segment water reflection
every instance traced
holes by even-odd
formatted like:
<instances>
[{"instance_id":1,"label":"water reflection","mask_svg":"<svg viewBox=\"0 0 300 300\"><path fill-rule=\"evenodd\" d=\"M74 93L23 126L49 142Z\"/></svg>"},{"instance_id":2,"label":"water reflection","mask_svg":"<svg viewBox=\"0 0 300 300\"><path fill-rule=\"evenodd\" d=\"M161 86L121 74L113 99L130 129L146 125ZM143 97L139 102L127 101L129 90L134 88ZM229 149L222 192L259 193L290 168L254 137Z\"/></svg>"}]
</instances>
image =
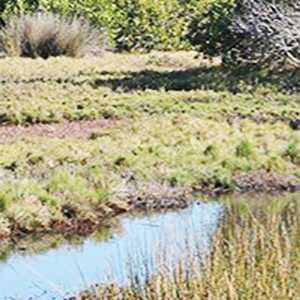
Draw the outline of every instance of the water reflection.
<instances>
[{"instance_id":1,"label":"water reflection","mask_svg":"<svg viewBox=\"0 0 300 300\"><path fill-rule=\"evenodd\" d=\"M118 230L111 235L107 234L105 242L89 238L83 241L80 245L64 244L42 253L31 253L27 255L17 253L7 258L5 262L0 263L0 299L27 299L37 297L41 299L62 299L66 294L86 288L93 284L115 282L122 285L127 284L132 276L142 281L159 269L163 259L163 264L171 267L179 261L187 261L190 256L198 256L202 259L208 251L212 237L217 228L223 210L221 205L216 203L205 203L197 202L187 209L181 211L147 216L127 216L121 219L120 223L122 230Z\"/></svg>"}]
</instances>

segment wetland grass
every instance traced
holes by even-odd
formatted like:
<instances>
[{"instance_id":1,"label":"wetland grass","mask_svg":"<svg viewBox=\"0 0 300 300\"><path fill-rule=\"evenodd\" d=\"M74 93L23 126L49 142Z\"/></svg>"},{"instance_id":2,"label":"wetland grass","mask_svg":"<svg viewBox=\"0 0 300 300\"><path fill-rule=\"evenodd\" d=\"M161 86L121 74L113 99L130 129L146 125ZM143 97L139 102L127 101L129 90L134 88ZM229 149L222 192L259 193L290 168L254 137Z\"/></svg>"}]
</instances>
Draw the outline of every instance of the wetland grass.
<instances>
[{"instance_id":1,"label":"wetland grass","mask_svg":"<svg viewBox=\"0 0 300 300\"><path fill-rule=\"evenodd\" d=\"M123 288L116 285L98 287L94 287L93 292L85 292L77 299L137 299L141 300L152 299L256 299L299 299L300 295L300 245L299 241L300 227L300 202L299 194L282 198L258 197L252 196L257 199L246 198L236 202L227 201L227 217L214 239L212 253L200 268L198 263L192 263L193 267L188 272L179 266L176 271L170 272L162 267L160 273L152 277L146 285L137 285L133 282L132 286L128 288Z\"/></svg>"}]
</instances>

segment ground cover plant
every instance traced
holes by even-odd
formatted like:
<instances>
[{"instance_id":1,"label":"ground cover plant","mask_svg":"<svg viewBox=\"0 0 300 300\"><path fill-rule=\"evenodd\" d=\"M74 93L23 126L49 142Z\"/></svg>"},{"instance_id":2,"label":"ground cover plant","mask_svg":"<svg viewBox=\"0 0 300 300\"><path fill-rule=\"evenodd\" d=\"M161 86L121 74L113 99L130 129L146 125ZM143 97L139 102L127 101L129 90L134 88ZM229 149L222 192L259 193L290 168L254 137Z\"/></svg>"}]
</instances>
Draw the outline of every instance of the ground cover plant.
<instances>
[{"instance_id":1,"label":"ground cover plant","mask_svg":"<svg viewBox=\"0 0 300 300\"><path fill-rule=\"evenodd\" d=\"M194 192L215 194L233 191L268 190L296 190L299 186L299 130L290 124L300 116L297 84L289 89L288 84L293 85L291 80L279 80L278 75L261 73L255 76L231 73L219 65L219 61L210 62L196 57L192 51L172 54L158 53L143 55L109 54L100 58L84 58L71 65L72 60L67 58L44 60L7 59L1 61L1 142L0 146L1 188L1 237L7 237L21 232L77 230L83 232L92 230L104 220L113 215L112 211L120 212L129 210L137 199L159 199L159 195L151 198L154 190L171 190L178 198L189 199ZM222 82L217 81L220 77L229 79ZM296 81L296 72L291 79Z\"/></svg>"}]
</instances>

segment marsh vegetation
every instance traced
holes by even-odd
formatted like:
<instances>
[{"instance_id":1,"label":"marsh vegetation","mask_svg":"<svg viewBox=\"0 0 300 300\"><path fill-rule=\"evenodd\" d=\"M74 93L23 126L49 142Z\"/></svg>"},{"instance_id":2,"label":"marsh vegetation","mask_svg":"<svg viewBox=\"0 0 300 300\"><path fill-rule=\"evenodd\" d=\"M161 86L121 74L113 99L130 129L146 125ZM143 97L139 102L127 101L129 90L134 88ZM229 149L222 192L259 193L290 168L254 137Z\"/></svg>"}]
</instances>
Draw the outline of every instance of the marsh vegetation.
<instances>
[{"instance_id":1,"label":"marsh vegetation","mask_svg":"<svg viewBox=\"0 0 300 300\"><path fill-rule=\"evenodd\" d=\"M253 83L248 75L241 79L235 78L237 91L233 91L224 85L214 87L213 74L216 84L220 84L217 77L225 76L218 62L212 64L200 58L195 60L193 51L173 54L157 53L143 55L109 54L101 58L84 58L73 64L66 58L44 60L6 59L1 61L1 142L0 146L1 188L1 237L38 231L59 231L85 224L90 228L112 214L110 202L127 203L118 207L125 212L139 199L170 197L189 199L194 192L213 194L236 191L296 190L299 186L299 130L292 129L290 122L296 119L300 112L298 93L281 90L267 75L261 82ZM198 64L199 70L190 67Z\"/></svg>"},{"instance_id":2,"label":"marsh vegetation","mask_svg":"<svg viewBox=\"0 0 300 300\"><path fill-rule=\"evenodd\" d=\"M62 289L54 298L105 299L294 299L300 298L299 215L300 164L300 118L299 25L299 1L195 0L191 1L97 0L70 1L50 0L4 0L0 5L0 251L2 261L0 272L11 272L12 263L18 264L16 273L26 275L26 259L38 267L30 273L44 273L49 265L39 264L39 257L61 258L61 265L67 268L71 258L66 248L85 253L79 260L86 265L76 269L85 286L72 279L74 274L61 272L51 264L54 278L67 282L72 290L87 290L70 296ZM86 280L94 271L83 272L85 266L95 267L105 256L90 255L90 250L98 255L111 242L116 244L140 229L145 233L134 219L124 223L129 214L146 214L148 218L166 219L183 214L195 206L195 198L210 202L199 206L199 219L185 213L184 222L192 222L199 229L211 215L204 207L223 205L225 209L222 217L214 215L214 232L205 237L204 227L200 251L205 250L205 258L184 242L194 237L188 232L175 232L173 243L181 246L183 256L169 267L166 247L151 257L152 266L142 259L147 253L143 251L128 260L131 274L126 273L125 260L114 259L114 264L122 267L116 272L126 277L126 285L116 278L108 283L103 279L108 271L99 268L100 280ZM166 232L161 223L147 227L160 238L159 242L172 248L172 225ZM5 283L6 293L15 297L26 289L24 280L13 287ZM38 296L48 299L52 291L43 287ZM41 287L47 280L47 274L34 288ZM107 37L110 51L102 52ZM124 244L125 249L117 253L126 254L131 248ZM153 262L163 262L152 271ZM145 242L141 241L134 249L138 251ZM147 244L153 249L155 242ZM159 52L171 49L175 52Z\"/></svg>"},{"instance_id":3,"label":"marsh vegetation","mask_svg":"<svg viewBox=\"0 0 300 300\"><path fill-rule=\"evenodd\" d=\"M296 299L300 296L299 285L300 258L299 253L299 194L281 195L252 194L221 197L218 202L200 203L196 201L188 209L151 214L127 215L89 237L65 239L61 236L47 236L24 240L14 246L7 244L6 250L2 248L0 274L4 275L0 295L4 296L9 294L13 278L16 271L22 280L14 284L14 288L10 295L18 295L23 298L27 296L48 298L87 299L239 299L242 294L243 299ZM66 269L64 273L53 264L54 260L64 265ZM88 287L86 291L78 294L77 291Z\"/></svg>"},{"instance_id":4,"label":"marsh vegetation","mask_svg":"<svg viewBox=\"0 0 300 300\"><path fill-rule=\"evenodd\" d=\"M285 197L271 197L266 195L241 197L234 201L231 197L224 199L227 209L227 215L219 230L214 238L211 254L200 267L196 256L191 258L191 267L187 270L180 263L175 271L161 266L161 272L151 277L146 285L133 281L130 287L126 288L115 285L95 287L90 291L81 294L80 299L119 299L266 299L298 299L300 295L299 282L300 263L299 246L299 194Z\"/></svg>"}]
</instances>

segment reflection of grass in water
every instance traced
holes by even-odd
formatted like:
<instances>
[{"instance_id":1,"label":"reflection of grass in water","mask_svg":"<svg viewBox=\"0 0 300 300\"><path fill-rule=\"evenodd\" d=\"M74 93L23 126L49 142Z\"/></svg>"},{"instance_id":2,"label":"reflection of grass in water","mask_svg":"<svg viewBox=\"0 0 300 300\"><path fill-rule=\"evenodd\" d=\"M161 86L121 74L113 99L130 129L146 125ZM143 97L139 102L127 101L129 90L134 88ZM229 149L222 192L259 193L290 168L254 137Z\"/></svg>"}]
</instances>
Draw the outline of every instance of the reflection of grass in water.
<instances>
[{"instance_id":1,"label":"reflection of grass in water","mask_svg":"<svg viewBox=\"0 0 300 300\"><path fill-rule=\"evenodd\" d=\"M7 242L0 245L0 262L5 263L11 256L15 254L14 251L23 256L34 256L38 254L44 254L50 250L57 249L66 245L71 246L74 248L82 246L87 237L80 236L69 236L71 237L60 235L33 235L23 239L19 241L15 244L11 242ZM113 226L103 226L91 236L87 238L89 238L97 242L103 242L109 240L114 232L120 231L120 226L116 221Z\"/></svg>"},{"instance_id":2,"label":"reflection of grass in water","mask_svg":"<svg viewBox=\"0 0 300 300\"><path fill-rule=\"evenodd\" d=\"M116 286L102 287L97 290L98 299L297 299L300 295L300 245L299 241L300 229L300 203L298 194L281 199L261 198L244 199L236 202L228 201L228 213L225 224L221 228L215 238L212 254L201 271L197 264L189 273L189 277L180 266L176 271L170 273L162 268L161 273L151 278L146 286L137 286L133 284L132 288L123 289Z\"/></svg>"},{"instance_id":3,"label":"reflection of grass in water","mask_svg":"<svg viewBox=\"0 0 300 300\"><path fill-rule=\"evenodd\" d=\"M12 249L11 248L11 244L9 242L6 242L2 243L2 244L0 248L0 264L3 263L5 263L9 257L9 255Z\"/></svg>"}]
</instances>

